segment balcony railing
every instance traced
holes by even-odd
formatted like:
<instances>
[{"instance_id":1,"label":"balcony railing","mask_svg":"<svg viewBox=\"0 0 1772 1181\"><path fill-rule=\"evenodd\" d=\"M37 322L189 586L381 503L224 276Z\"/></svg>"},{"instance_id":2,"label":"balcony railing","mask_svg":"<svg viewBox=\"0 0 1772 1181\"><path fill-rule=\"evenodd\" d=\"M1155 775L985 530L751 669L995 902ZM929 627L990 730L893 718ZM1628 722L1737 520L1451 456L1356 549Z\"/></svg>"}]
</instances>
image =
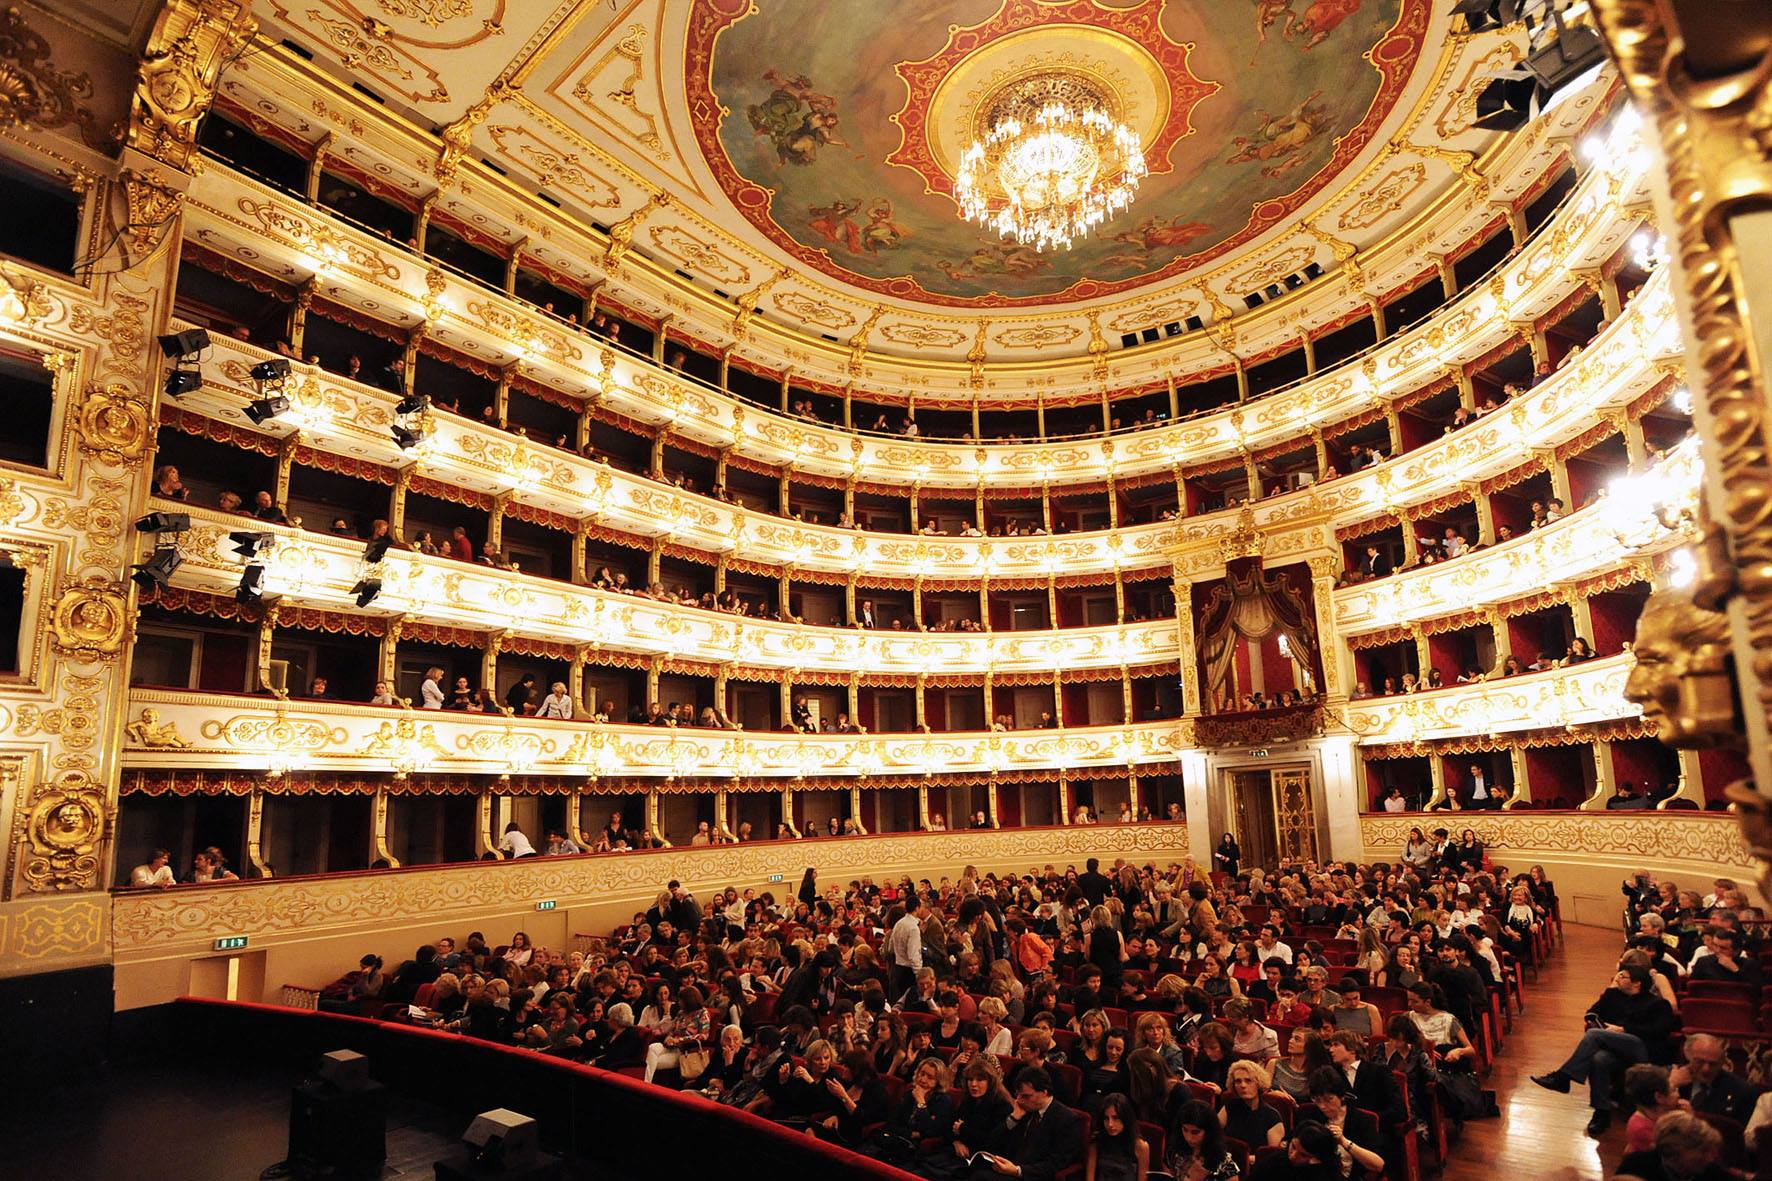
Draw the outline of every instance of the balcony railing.
<instances>
[{"instance_id":1,"label":"balcony railing","mask_svg":"<svg viewBox=\"0 0 1772 1181\"><path fill-rule=\"evenodd\" d=\"M1344 721L1363 745L1385 745L1568 727L1637 718L1642 710L1624 698L1624 687L1635 660L1628 652L1560 668L1406 695L1350 701L1344 708Z\"/></svg>"},{"instance_id":2,"label":"balcony railing","mask_svg":"<svg viewBox=\"0 0 1772 1181\"><path fill-rule=\"evenodd\" d=\"M514 299L452 274L387 239L371 235L222 166L205 170L187 200L189 230L211 243L249 242L260 265L284 265L325 280L340 295L374 303L373 315L409 326L422 321L434 336L501 365L522 361L529 376L570 394L599 393L605 406L643 422L754 458L833 478L948 487L1013 488L1141 476L1256 451L1303 436L1423 387L1450 367L1476 359L1511 336L1515 325L1548 311L1575 288L1572 271L1596 268L1613 255L1638 224L1623 212L1642 197L1644 163L1640 153L1619 153L1591 171L1549 226L1487 283L1468 289L1427 323L1395 337L1355 365L1342 365L1257 402L1116 438L1013 445L874 438L786 418L695 382L561 325Z\"/></svg>"}]
</instances>

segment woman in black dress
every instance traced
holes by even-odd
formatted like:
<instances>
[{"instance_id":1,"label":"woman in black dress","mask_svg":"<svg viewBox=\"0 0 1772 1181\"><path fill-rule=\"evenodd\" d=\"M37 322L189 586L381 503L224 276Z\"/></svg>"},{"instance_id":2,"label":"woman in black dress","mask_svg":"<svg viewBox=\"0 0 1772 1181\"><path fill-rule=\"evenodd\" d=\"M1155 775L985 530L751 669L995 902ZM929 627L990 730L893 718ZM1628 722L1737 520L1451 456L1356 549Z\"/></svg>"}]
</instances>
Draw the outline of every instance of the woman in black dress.
<instances>
[{"instance_id":1,"label":"woman in black dress","mask_svg":"<svg viewBox=\"0 0 1772 1181\"><path fill-rule=\"evenodd\" d=\"M1241 858L1241 851L1232 834L1228 830L1223 835L1214 855L1214 864L1216 869L1226 874L1233 879L1237 876Z\"/></svg>"},{"instance_id":2,"label":"woman in black dress","mask_svg":"<svg viewBox=\"0 0 1772 1181\"><path fill-rule=\"evenodd\" d=\"M1114 923L1112 912L1106 905L1098 905L1091 911L1091 929L1088 942L1088 961L1102 971L1102 989L1118 989L1123 975L1125 961L1128 957L1123 936Z\"/></svg>"}]
</instances>

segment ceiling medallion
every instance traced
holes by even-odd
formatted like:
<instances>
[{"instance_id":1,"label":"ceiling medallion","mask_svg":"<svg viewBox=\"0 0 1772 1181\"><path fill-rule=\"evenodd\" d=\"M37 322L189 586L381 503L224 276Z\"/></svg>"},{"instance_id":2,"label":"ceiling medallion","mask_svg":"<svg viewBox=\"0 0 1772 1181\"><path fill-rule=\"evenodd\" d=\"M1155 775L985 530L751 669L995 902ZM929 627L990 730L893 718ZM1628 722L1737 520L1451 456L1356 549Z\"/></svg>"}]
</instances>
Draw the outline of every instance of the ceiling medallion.
<instances>
[{"instance_id":1,"label":"ceiling medallion","mask_svg":"<svg viewBox=\"0 0 1772 1181\"><path fill-rule=\"evenodd\" d=\"M1113 116L1110 96L1091 79L1075 72L1045 71L1014 80L989 104L980 134L962 154L955 183L955 197L964 216L1037 251L1064 249L1130 203L1147 171L1139 135Z\"/></svg>"}]
</instances>

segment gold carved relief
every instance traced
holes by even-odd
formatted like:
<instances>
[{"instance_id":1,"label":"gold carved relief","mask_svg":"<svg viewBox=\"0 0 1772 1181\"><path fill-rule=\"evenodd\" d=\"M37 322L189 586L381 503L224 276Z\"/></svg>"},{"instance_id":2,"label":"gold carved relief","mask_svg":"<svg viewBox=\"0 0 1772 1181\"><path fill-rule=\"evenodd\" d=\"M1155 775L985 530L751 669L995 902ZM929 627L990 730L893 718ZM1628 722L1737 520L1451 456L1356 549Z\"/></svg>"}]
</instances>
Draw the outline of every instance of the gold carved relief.
<instances>
[{"instance_id":1,"label":"gold carved relief","mask_svg":"<svg viewBox=\"0 0 1772 1181\"><path fill-rule=\"evenodd\" d=\"M190 172L200 121L210 107L220 72L249 46L258 27L245 0L169 0L160 12L143 54L127 139L128 146L180 171Z\"/></svg>"},{"instance_id":2,"label":"gold carved relief","mask_svg":"<svg viewBox=\"0 0 1772 1181\"><path fill-rule=\"evenodd\" d=\"M48 41L32 29L18 6L0 10L0 127L24 127L36 130L50 130L75 124L85 144L109 153L123 133L121 127L99 128L93 112L79 104L94 95L94 84L88 73L57 70L51 58L53 50Z\"/></svg>"},{"instance_id":3,"label":"gold carved relief","mask_svg":"<svg viewBox=\"0 0 1772 1181\"><path fill-rule=\"evenodd\" d=\"M51 623L53 642L60 652L86 660L111 659L119 653L129 631L128 608L121 584L100 578L87 578L65 589L55 604Z\"/></svg>"},{"instance_id":4,"label":"gold carved relief","mask_svg":"<svg viewBox=\"0 0 1772 1181\"><path fill-rule=\"evenodd\" d=\"M81 772L73 772L36 790L24 824L28 846L21 873L28 890L35 892L61 892L94 888L100 867L99 851L108 827L107 791Z\"/></svg>"},{"instance_id":5,"label":"gold carved relief","mask_svg":"<svg viewBox=\"0 0 1772 1181\"><path fill-rule=\"evenodd\" d=\"M160 722L158 711L151 708L144 708L137 720L128 724L125 729L129 741L141 747L153 749L182 749L190 747L191 743L179 733L174 722Z\"/></svg>"},{"instance_id":6,"label":"gold carved relief","mask_svg":"<svg viewBox=\"0 0 1772 1181\"><path fill-rule=\"evenodd\" d=\"M74 423L78 445L81 451L119 465L132 466L141 460L150 444L152 432L152 408L138 390L122 383L113 382L105 385L89 384L84 391Z\"/></svg>"}]
</instances>

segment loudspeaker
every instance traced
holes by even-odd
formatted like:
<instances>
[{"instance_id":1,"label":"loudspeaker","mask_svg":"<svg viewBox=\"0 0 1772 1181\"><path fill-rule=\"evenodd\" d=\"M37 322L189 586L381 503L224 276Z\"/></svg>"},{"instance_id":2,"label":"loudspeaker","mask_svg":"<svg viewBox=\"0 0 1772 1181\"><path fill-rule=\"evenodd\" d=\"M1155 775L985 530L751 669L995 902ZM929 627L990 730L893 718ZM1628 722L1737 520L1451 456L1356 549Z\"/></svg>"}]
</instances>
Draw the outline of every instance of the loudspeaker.
<instances>
[{"instance_id":1,"label":"loudspeaker","mask_svg":"<svg viewBox=\"0 0 1772 1181\"><path fill-rule=\"evenodd\" d=\"M289 1135L288 1160L296 1176L319 1174L335 1178L379 1178L386 1156L387 1088L363 1076L357 1077L355 1064L347 1062L332 1068L343 1072L344 1082L339 1085L322 1076L304 1079L292 1089Z\"/></svg>"},{"instance_id":2,"label":"loudspeaker","mask_svg":"<svg viewBox=\"0 0 1772 1181\"><path fill-rule=\"evenodd\" d=\"M434 1163L435 1176L438 1181L554 1181L562 1176L560 1158L539 1151L539 1127L533 1118L502 1108L480 1113L463 1135L464 1149Z\"/></svg>"}]
</instances>

